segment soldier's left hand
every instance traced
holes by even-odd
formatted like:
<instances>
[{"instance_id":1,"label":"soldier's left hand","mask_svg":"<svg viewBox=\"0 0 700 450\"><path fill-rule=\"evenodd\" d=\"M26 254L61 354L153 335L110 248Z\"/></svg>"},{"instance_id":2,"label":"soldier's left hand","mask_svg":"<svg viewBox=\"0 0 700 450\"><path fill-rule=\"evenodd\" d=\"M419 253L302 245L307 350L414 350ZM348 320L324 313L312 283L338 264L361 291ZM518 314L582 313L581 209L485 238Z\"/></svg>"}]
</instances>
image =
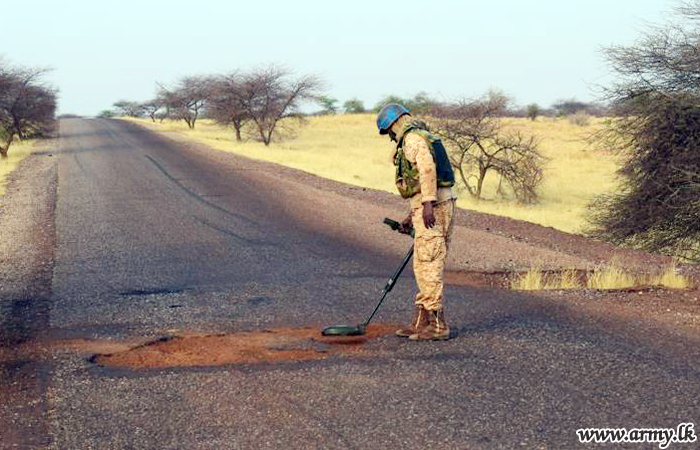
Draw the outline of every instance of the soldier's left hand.
<instances>
[{"instance_id":1,"label":"soldier's left hand","mask_svg":"<svg viewBox=\"0 0 700 450\"><path fill-rule=\"evenodd\" d=\"M423 214L422 214L425 227L428 228L432 228L435 224L436 220L434 215L432 202L424 202L423 205Z\"/></svg>"}]
</instances>

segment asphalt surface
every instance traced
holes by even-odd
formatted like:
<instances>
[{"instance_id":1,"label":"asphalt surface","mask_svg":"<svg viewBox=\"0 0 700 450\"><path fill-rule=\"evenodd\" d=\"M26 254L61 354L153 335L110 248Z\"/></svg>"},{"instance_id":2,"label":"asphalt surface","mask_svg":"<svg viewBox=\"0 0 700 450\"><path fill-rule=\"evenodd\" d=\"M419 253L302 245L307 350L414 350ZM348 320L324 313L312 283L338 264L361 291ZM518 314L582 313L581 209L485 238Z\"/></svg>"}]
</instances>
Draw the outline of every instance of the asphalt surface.
<instances>
[{"instance_id":1,"label":"asphalt surface","mask_svg":"<svg viewBox=\"0 0 700 450\"><path fill-rule=\"evenodd\" d=\"M548 299L493 289L447 286L448 316L455 337L447 342L416 343L389 336L367 342L364 356L345 355L314 361L155 370L112 369L95 365L85 355L56 351L49 360L3 363L2 384L21 383L29 404L5 406L5 413L14 411L12 440L0 438L5 448L106 449L219 449L296 448L401 449L581 448L575 433L578 428L672 428L681 423L700 423L700 357L696 348L671 330L641 328L639 323L590 318ZM274 180L273 165L265 175L238 157L210 158L199 150L172 143L133 125L114 120L61 120L59 147L52 153L58 179L55 202L51 277L34 281L50 289L29 289L19 298L2 297L5 345L66 339L104 340L153 339L190 332L223 333L279 327L356 323L370 312L385 281L401 259L298 223L285 213L295 203ZM397 323L407 320L414 287L409 268L376 317L378 322ZM614 448L659 448L651 444L619 444ZM695 444L672 444L671 448L694 448Z\"/></svg>"}]
</instances>

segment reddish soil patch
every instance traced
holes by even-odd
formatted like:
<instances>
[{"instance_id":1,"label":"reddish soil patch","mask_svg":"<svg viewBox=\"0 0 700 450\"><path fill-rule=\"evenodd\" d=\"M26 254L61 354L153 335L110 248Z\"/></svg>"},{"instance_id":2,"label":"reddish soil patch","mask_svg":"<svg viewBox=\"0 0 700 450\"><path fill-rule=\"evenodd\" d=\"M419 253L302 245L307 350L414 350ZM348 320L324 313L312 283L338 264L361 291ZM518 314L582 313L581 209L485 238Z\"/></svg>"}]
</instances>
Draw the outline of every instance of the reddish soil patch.
<instances>
[{"instance_id":1,"label":"reddish soil patch","mask_svg":"<svg viewBox=\"0 0 700 450\"><path fill-rule=\"evenodd\" d=\"M214 335L184 336L159 340L116 353L96 355L93 359L95 363L110 367L145 369L175 367L214 366L237 364L250 364L291 361L317 360L340 354L360 354L369 352L363 344L373 339L394 333L396 326L388 324L371 324L367 327L365 335L348 337L325 337L321 335L320 328L280 328L261 331Z\"/></svg>"}]
</instances>

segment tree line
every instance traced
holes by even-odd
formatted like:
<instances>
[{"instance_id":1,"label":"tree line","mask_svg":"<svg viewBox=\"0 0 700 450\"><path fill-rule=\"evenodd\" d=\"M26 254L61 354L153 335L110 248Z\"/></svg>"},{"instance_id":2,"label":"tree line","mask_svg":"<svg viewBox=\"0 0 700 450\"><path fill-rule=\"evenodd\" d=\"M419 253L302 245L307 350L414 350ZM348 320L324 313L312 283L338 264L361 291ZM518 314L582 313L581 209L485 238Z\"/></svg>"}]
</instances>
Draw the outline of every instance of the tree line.
<instances>
[{"instance_id":1,"label":"tree line","mask_svg":"<svg viewBox=\"0 0 700 450\"><path fill-rule=\"evenodd\" d=\"M404 106L415 114L428 114L443 102L435 99L425 92L420 92L411 97L403 97L393 94L382 97L372 108L368 109L360 99L353 98L344 102L341 109L338 105L339 101L335 98L324 96L319 97L318 101L322 108L319 114L336 114L341 111L347 114L365 113L369 112L378 113L384 105L391 103L397 103ZM504 108L499 109L498 114L504 117L527 117L533 120L540 116L549 117L561 117L579 115L585 115L597 117L607 116L612 112L609 106L592 102L585 102L573 98L555 101L548 109L536 103L532 103L525 106L514 105L511 98Z\"/></svg>"},{"instance_id":2,"label":"tree line","mask_svg":"<svg viewBox=\"0 0 700 450\"><path fill-rule=\"evenodd\" d=\"M499 107L497 113L502 117L510 117L529 118L534 121L539 116L550 117L563 117L581 114L597 117L607 116L611 110L607 105L580 101L574 98L557 101L547 108L543 107L536 103L532 103L526 106L521 106L514 104L513 99L498 90L490 90L509 101ZM431 97L426 92L420 92L411 97L402 97L395 95L389 95L384 97L372 108L371 112L378 112L386 103L399 103L417 114L428 114L443 103Z\"/></svg>"},{"instance_id":3,"label":"tree line","mask_svg":"<svg viewBox=\"0 0 700 450\"><path fill-rule=\"evenodd\" d=\"M0 156L6 159L10 147L16 138L20 140L46 136L53 131L55 124L55 115L57 103L57 91L45 83L43 79L48 70L41 68L14 67L0 59Z\"/></svg>"},{"instance_id":4,"label":"tree line","mask_svg":"<svg viewBox=\"0 0 700 450\"><path fill-rule=\"evenodd\" d=\"M295 77L286 69L274 66L246 72L235 72L221 75L195 76L184 77L172 86L157 82L157 93L154 99L142 103L124 100L113 103L120 113L129 116L148 116L154 121L168 118L184 121L190 129L194 129L197 121L206 111L206 116L222 125L233 128L237 140L242 141L244 132L268 146L274 139L286 136L294 132L294 125L304 120L300 108L305 101L317 101L323 89L324 84L318 77L311 75Z\"/></svg>"}]
</instances>

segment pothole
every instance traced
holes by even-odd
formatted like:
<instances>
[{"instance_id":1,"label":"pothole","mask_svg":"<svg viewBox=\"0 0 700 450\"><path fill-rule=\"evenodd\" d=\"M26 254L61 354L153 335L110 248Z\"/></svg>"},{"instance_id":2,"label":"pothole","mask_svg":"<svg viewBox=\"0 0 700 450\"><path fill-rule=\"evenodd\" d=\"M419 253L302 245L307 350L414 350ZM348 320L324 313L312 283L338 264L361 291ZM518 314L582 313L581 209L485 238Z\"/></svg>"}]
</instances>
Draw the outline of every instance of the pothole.
<instances>
[{"instance_id":1,"label":"pothole","mask_svg":"<svg viewBox=\"0 0 700 450\"><path fill-rule=\"evenodd\" d=\"M160 339L122 351L98 354L92 357L91 361L102 366L119 368L150 369L177 367L200 367L239 364L253 364L292 361L317 360L340 354L360 354L370 351L363 345L373 339L392 334L397 327L389 324L371 324L367 327L365 335L349 337L326 337L321 335L319 327L291 328L278 328L267 330L215 335L179 336Z\"/></svg>"}]
</instances>

